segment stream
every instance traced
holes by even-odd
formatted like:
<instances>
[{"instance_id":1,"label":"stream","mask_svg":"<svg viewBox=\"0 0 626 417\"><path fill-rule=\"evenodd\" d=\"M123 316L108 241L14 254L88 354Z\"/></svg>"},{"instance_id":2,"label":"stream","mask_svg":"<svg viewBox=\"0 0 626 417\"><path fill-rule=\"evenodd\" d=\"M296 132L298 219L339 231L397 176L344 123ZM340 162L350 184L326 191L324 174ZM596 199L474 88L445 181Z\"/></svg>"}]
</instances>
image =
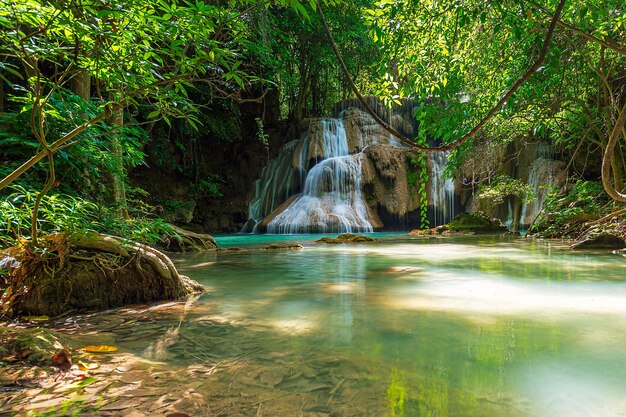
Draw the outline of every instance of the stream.
<instances>
[{"instance_id":1,"label":"stream","mask_svg":"<svg viewBox=\"0 0 626 417\"><path fill-rule=\"evenodd\" d=\"M609 254L571 252L565 244L501 236L421 238L398 234L374 234L380 242L354 245L315 245L316 235L240 235L216 237L220 246L259 246L276 241L296 241L304 245L303 251L188 254L173 256L179 271L207 286L207 293L187 302L135 307L76 317L57 325L78 344L111 344L120 350L109 357L115 382L87 387L85 395L98 399L101 415L160 416L176 411L195 416L290 416L559 417L582 416L626 416L626 265L622 257Z\"/></svg>"}]
</instances>

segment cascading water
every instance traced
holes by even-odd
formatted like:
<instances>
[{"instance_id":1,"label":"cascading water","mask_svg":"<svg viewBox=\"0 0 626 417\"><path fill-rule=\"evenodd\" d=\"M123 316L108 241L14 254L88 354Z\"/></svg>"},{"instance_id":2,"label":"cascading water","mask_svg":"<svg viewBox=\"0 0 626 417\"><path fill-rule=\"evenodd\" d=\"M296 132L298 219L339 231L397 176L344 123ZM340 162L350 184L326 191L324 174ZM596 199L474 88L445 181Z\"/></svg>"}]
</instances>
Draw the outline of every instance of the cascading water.
<instances>
[{"instance_id":1,"label":"cascading water","mask_svg":"<svg viewBox=\"0 0 626 417\"><path fill-rule=\"evenodd\" d=\"M309 170L306 166L311 144L307 135L304 140L298 159L301 177L304 183L303 192L286 208L272 219L267 226L268 233L286 234L320 232L372 232L373 228L368 219L366 207L361 195L362 154L349 155L348 150L348 143L343 121L339 119L327 119L321 121L323 127L321 150L321 160Z\"/></svg>"},{"instance_id":2,"label":"cascading water","mask_svg":"<svg viewBox=\"0 0 626 417\"><path fill-rule=\"evenodd\" d=\"M431 171L430 175L431 185L430 203L432 207L432 226L436 226L449 223L455 215L455 183L453 179L444 177L445 162L448 154L447 152L430 153Z\"/></svg>"},{"instance_id":3,"label":"cascading water","mask_svg":"<svg viewBox=\"0 0 626 417\"><path fill-rule=\"evenodd\" d=\"M404 191L393 188L394 180L389 174L405 176L404 168L396 170L395 168L405 157L398 158L398 153L372 152L364 149L376 145L404 147L398 139L386 132L368 115L356 108L348 107L340 111L337 118L310 119L307 132L299 139L288 143L276 158L268 163L255 185L255 195L249 206L249 219L241 232L266 232L280 234L373 232L373 223L378 227L383 225L380 216L407 216L408 210L417 210L414 201L404 195L405 201L397 213L388 208L396 209L391 205L381 205L381 201L365 203L363 187L367 189L368 195L381 199L381 194L393 199L393 194L384 194L396 192L401 196L411 190ZM431 154L429 165L431 180L428 189L428 197L431 204L430 222L434 226L449 222L455 214L455 184L453 180L442 178L447 154ZM411 132L414 128L410 121L413 107L408 106L407 115L391 113L386 116L394 126ZM390 160L386 162L376 159L379 155L389 155Z\"/></svg>"},{"instance_id":4,"label":"cascading water","mask_svg":"<svg viewBox=\"0 0 626 417\"><path fill-rule=\"evenodd\" d=\"M287 200L295 191L299 185L298 180L298 170L292 166L293 153L298 143L298 139L285 144L278 157L272 160L262 169L260 177L255 183L255 196L249 205L248 214L248 218L254 220L253 224L246 224L242 230L243 233L256 232L260 221L267 214L276 209L278 205Z\"/></svg>"},{"instance_id":5,"label":"cascading water","mask_svg":"<svg viewBox=\"0 0 626 417\"><path fill-rule=\"evenodd\" d=\"M535 220L539 214L552 187L553 186L558 186L558 181L563 169L563 162L544 157L543 156L536 159L531 165L528 179L528 183L532 188L537 198L531 202L523 204L519 224L522 229L528 228Z\"/></svg>"}]
</instances>

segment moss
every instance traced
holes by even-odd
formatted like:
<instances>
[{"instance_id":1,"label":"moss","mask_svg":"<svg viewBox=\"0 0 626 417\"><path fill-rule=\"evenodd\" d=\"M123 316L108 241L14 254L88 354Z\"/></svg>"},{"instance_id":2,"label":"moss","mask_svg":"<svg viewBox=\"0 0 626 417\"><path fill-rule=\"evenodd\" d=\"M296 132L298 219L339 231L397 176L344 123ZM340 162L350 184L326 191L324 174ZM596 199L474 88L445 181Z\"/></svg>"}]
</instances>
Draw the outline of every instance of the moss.
<instances>
[{"instance_id":1,"label":"moss","mask_svg":"<svg viewBox=\"0 0 626 417\"><path fill-rule=\"evenodd\" d=\"M377 240L368 236L353 234L342 234L335 238L329 237L325 237L320 239L316 241L317 243L332 244L356 243L372 242Z\"/></svg>"},{"instance_id":2,"label":"moss","mask_svg":"<svg viewBox=\"0 0 626 417\"><path fill-rule=\"evenodd\" d=\"M502 224L491 219L482 212L473 213L469 213L462 213L455 217L446 227L448 230L457 231L488 232L503 232L507 231L506 226L502 225Z\"/></svg>"}]
</instances>

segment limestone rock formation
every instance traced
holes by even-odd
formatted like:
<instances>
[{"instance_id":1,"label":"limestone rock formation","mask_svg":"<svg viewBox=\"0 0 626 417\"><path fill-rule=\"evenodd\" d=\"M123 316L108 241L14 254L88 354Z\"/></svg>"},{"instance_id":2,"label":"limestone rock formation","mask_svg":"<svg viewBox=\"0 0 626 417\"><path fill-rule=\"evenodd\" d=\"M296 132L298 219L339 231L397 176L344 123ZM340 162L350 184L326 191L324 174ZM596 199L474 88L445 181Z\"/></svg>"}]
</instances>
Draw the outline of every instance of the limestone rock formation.
<instances>
[{"instance_id":1,"label":"limestone rock formation","mask_svg":"<svg viewBox=\"0 0 626 417\"><path fill-rule=\"evenodd\" d=\"M372 223L376 227L383 227L383 221L381 215L387 220L391 217L402 219L418 209L420 203L419 196L409 185L408 178L410 169L407 165L407 155L410 150L386 145L373 145L364 150L363 175L363 187L366 200L370 209Z\"/></svg>"}]
</instances>

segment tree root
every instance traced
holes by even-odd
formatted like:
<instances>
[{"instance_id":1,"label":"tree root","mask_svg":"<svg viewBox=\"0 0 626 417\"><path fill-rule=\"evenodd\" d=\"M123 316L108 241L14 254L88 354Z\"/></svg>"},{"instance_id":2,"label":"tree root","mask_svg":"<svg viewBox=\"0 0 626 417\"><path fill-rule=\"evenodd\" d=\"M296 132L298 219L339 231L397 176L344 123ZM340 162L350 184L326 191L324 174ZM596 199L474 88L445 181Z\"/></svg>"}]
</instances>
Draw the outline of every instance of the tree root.
<instances>
[{"instance_id":1,"label":"tree root","mask_svg":"<svg viewBox=\"0 0 626 417\"><path fill-rule=\"evenodd\" d=\"M129 304L178 299L204 290L201 285L179 274L171 260L161 252L146 245L107 235L94 234L68 240L53 236L41 239L42 243L55 242L43 251L26 246L10 252L20 263L9 272L9 287L1 302L6 314L13 316L26 314L55 316L69 310L76 311L105 309ZM65 246L58 244L63 241Z\"/></svg>"}]
</instances>

